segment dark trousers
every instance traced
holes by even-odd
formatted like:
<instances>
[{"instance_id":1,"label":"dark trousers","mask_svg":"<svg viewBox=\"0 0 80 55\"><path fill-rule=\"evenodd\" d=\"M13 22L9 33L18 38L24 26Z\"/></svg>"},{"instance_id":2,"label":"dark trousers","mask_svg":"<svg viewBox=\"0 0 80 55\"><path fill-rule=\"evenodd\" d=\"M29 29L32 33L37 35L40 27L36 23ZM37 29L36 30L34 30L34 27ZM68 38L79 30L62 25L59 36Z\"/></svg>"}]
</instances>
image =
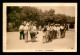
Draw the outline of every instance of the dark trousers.
<instances>
[{"instance_id":1,"label":"dark trousers","mask_svg":"<svg viewBox=\"0 0 80 55\"><path fill-rule=\"evenodd\" d=\"M54 39L58 38L57 37L57 31L55 29L53 33L54 35Z\"/></svg>"},{"instance_id":2,"label":"dark trousers","mask_svg":"<svg viewBox=\"0 0 80 55\"><path fill-rule=\"evenodd\" d=\"M53 38L53 31L50 31L50 39L52 42Z\"/></svg>"},{"instance_id":3,"label":"dark trousers","mask_svg":"<svg viewBox=\"0 0 80 55\"><path fill-rule=\"evenodd\" d=\"M55 33L54 29L53 31L53 35L52 39L54 39Z\"/></svg>"},{"instance_id":4,"label":"dark trousers","mask_svg":"<svg viewBox=\"0 0 80 55\"><path fill-rule=\"evenodd\" d=\"M65 37L65 33L64 29L60 29L61 34L61 38Z\"/></svg>"},{"instance_id":5,"label":"dark trousers","mask_svg":"<svg viewBox=\"0 0 80 55\"><path fill-rule=\"evenodd\" d=\"M48 35L47 39L48 37L48 42L51 41L52 41L52 31L48 31Z\"/></svg>"},{"instance_id":6,"label":"dark trousers","mask_svg":"<svg viewBox=\"0 0 80 55\"><path fill-rule=\"evenodd\" d=\"M33 33L30 33L32 43L34 40L35 42L35 37L36 33L35 32L31 32Z\"/></svg>"},{"instance_id":7,"label":"dark trousers","mask_svg":"<svg viewBox=\"0 0 80 55\"><path fill-rule=\"evenodd\" d=\"M25 39L24 37L24 33L23 29L20 33L20 39L23 39L21 38L22 36L24 40Z\"/></svg>"}]
</instances>

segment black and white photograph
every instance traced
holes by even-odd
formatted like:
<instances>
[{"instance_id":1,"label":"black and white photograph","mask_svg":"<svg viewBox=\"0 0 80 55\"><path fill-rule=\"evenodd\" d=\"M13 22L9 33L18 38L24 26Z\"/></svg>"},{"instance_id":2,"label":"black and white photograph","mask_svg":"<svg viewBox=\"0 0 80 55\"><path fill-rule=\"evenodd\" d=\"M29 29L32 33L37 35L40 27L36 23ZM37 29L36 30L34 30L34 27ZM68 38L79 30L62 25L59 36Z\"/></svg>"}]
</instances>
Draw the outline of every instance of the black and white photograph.
<instances>
[{"instance_id":1,"label":"black and white photograph","mask_svg":"<svg viewBox=\"0 0 80 55\"><path fill-rule=\"evenodd\" d=\"M77 3L3 3L3 52L77 52Z\"/></svg>"}]
</instances>

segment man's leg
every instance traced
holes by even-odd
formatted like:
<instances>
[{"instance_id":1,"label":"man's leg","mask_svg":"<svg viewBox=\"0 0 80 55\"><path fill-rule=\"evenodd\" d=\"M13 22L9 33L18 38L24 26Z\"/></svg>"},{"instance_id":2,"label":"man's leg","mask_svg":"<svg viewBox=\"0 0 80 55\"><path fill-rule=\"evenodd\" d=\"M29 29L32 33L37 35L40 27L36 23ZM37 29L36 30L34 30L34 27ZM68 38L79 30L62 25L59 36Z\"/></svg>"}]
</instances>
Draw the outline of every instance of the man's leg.
<instances>
[{"instance_id":1,"label":"man's leg","mask_svg":"<svg viewBox=\"0 0 80 55\"><path fill-rule=\"evenodd\" d=\"M64 33L63 37L65 37L65 30L62 32Z\"/></svg>"},{"instance_id":2,"label":"man's leg","mask_svg":"<svg viewBox=\"0 0 80 55\"><path fill-rule=\"evenodd\" d=\"M56 36L56 32L54 30L54 40Z\"/></svg>"},{"instance_id":3,"label":"man's leg","mask_svg":"<svg viewBox=\"0 0 80 55\"><path fill-rule=\"evenodd\" d=\"M55 37L57 40L57 31L55 31Z\"/></svg>"},{"instance_id":4,"label":"man's leg","mask_svg":"<svg viewBox=\"0 0 80 55\"><path fill-rule=\"evenodd\" d=\"M24 31L22 32L23 38L24 39L25 39L24 35Z\"/></svg>"},{"instance_id":5,"label":"man's leg","mask_svg":"<svg viewBox=\"0 0 80 55\"><path fill-rule=\"evenodd\" d=\"M53 38L52 38L54 41L54 29L53 32Z\"/></svg>"},{"instance_id":6,"label":"man's leg","mask_svg":"<svg viewBox=\"0 0 80 55\"><path fill-rule=\"evenodd\" d=\"M25 35L25 41L27 44L28 40L28 30L27 33Z\"/></svg>"},{"instance_id":7,"label":"man's leg","mask_svg":"<svg viewBox=\"0 0 80 55\"><path fill-rule=\"evenodd\" d=\"M23 34L23 39L25 39L24 32Z\"/></svg>"},{"instance_id":8,"label":"man's leg","mask_svg":"<svg viewBox=\"0 0 80 55\"><path fill-rule=\"evenodd\" d=\"M20 32L20 39L21 41L22 33L22 32Z\"/></svg>"},{"instance_id":9,"label":"man's leg","mask_svg":"<svg viewBox=\"0 0 80 55\"><path fill-rule=\"evenodd\" d=\"M33 42L33 33L30 33L31 37L31 42Z\"/></svg>"},{"instance_id":10,"label":"man's leg","mask_svg":"<svg viewBox=\"0 0 80 55\"><path fill-rule=\"evenodd\" d=\"M61 30L61 39L62 37L62 28Z\"/></svg>"},{"instance_id":11,"label":"man's leg","mask_svg":"<svg viewBox=\"0 0 80 55\"><path fill-rule=\"evenodd\" d=\"M50 41L52 41L52 31L50 31Z\"/></svg>"},{"instance_id":12,"label":"man's leg","mask_svg":"<svg viewBox=\"0 0 80 55\"><path fill-rule=\"evenodd\" d=\"M64 36L64 30L62 30L62 39Z\"/></svg>"}]
</instances>

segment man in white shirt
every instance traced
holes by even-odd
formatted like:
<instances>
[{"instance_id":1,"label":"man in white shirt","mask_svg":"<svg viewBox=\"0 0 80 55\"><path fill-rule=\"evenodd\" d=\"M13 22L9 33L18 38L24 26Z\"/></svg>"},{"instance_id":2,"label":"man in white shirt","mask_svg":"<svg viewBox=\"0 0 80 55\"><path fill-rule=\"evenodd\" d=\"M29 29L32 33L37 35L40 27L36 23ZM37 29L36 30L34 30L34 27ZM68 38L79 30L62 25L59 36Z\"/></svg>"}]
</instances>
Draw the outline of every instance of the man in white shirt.
<instances>
[{"instance_id":1,"label":"man in white shirt","mask_svg":"<svg viewBox=\"0 0 80 55\"><path fill-rule=\"evenodd\" d=\"M48 23L47 28L47 42L49 42L51 38L50 37L50 25Z\"/></svg>"},{"instance_id":2,"label":"man in white shirt","mask_svg":"<svg viewBox=\"0 0 80 55\"><path fill-rule=\"evenodd\" d=\"M60 36L60 26L58 24L57 29L57 37L59 40Z\"/></svg>"},{"instance_id":3,"label":"man in white shirt","mask_svg":"<svg viewBox=\"0 0 80 55\"><path fill-rule=\"evenodd\" d=\"M64 36L64 26L62 25L60 26L61 38L65 37Z\"/></svg>"},{"instance_id":4,"label":"man in white shirt","mask_svg":"<svg viewBox=\"0 0 80 55\"><path fill-rule=\"evenodd\" d=\"M29 24L27 23L24 27L24 31L25 41L27 44L28 40L28 34L29 28Z\"/></svg>"},{"instance_id":5,"label":"man in white shirt","mask_svg":"<svg viewBox=\"0 0 80 55\"><path fill-rule=\"evenodd\" d=\"M23 25L24 24L20 25L19 29L20 33L20 40L22 39L22 35L24 40L24 29L23 31L24 27Z\"/></svg>"},{"instance_id":6,"label":"man in white shirt","mask_svg":"<svg viewBox=\"0 0 80 55\"><path fill-rule=\"evenodd\" d=\"M36 24L33 24L30 32L31 37L31 41L34 42L36 41L36 36L37 32L36 28Z\"/></svg>"},{"instance_id":7,"label":"man in white shirt","mask_svg":"<svg viewBox=\"0 0 80 55\"><path fill-rule=\"evenodd\" d=\"M53 40L53 24L51 24L50 29L50 31L51 41Z\"/></svg>"},{"instance_id":8,"label":"man in white shirt","mask_svg":"<svg viewBox=\"0 0 80 55\"><path fill-rule=\"evenodd\" d=\"M53 27L54 39L58 38L57 37L57 28L55 24Z\"/></svg>"}]
</instances>

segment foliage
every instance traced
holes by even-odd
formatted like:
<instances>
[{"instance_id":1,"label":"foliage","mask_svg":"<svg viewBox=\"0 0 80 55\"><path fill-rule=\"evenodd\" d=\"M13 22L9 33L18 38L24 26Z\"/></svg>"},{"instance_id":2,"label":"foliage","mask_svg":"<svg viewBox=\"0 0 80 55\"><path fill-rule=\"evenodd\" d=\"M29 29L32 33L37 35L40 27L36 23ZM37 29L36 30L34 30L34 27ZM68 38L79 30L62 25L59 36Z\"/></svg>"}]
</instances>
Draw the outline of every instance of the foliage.
<instances>
[{"instance_id":1,"label":"foliage","mask_svg":"<svg viewBox=\"0 0 80 55\"><path fill-rule=\"evenodd\" d=\"M44 26L42 25L49 23L47 22L53 23L53 22L62 24L65 23L75 23L75 17L68 16L64 14L55 14L55 10L54 9L46 10L43 12L42 10L35 7L29 7L31 6L24 7L26 6L22 7L15 6L11 7L8 8L10 8L10 12L8 12L8 19L7 17L8 23L13 23L15 28L16 26L18 28L22 23L22 22L26 20L27 21L36 21L37 22L37 26L41 25Z\"/></svg>"}]
</instances>

